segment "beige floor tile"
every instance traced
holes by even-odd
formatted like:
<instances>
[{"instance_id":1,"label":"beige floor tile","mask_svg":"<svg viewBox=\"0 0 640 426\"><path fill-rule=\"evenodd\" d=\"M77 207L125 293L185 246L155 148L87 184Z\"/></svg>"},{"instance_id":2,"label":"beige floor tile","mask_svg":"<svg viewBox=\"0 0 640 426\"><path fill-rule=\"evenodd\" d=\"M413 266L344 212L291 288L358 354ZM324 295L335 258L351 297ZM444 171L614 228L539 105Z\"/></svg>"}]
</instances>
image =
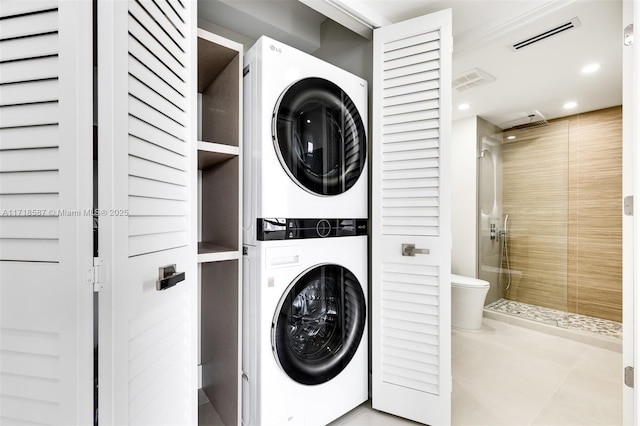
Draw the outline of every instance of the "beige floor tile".
<instances>
[{"instance_id":1,"label":"beige floor tile","mask_svg":"<svg viewBox=\"0 0 640 426\"><path fill-rule=\"evenodd\" d=\"M542 424L546 421L563 421L571 424L594 425L620 425L622 421L622 385L621 381L599 378L590 371L576 368L569 375L563 384L552 397L549 403L541 412L534 424Z\"/></svg>"},{"instance_id":2,"label":"beige floor tile","mask_svg":"<svg viewBox=\"0 0 640 426\"><path fill-rule=\"evenodd\" d=\"M621 425L622 421L603 423L598 422L593 418L585 415L581 412L576 412L564 407L556 405L550 405L544 409L542 413L538 416L532 424L532 426L612 426Z\"/></svg>"},{"instance_id":3,"label":"beige floor tile","mask_svg":"<svg viewBox=\"0 0 640 426\"><path fill-rule=\"evenodd\" d=\"M333 422L328 426L402 426L419 425L419 423L385 413L372 409L370 400Z\"/></svg>"},{"instance_id":4,"label":"beige floor tile","mask_svg":"<svg viewBox=\"0 0 640 426\"><path fill-rule=\"evenodd\" d=\"M622 425L622 357L620 353L503 322L484 318L482 329L475 331L453 330L452 335L452 369L453 381L452 404L452 426L509 426L532 425L561 426ZM374 410L368 401L335 421L330 426L409 426L417 423ZM206 412L200 411L208 420L199 424L216 424Z\"/></svg>"},{"instance_id":5,"label":"beige floor tile","mask_svg":"<svg viewBox=\"0 0 640 426\"><path fill-rule=\"evenodd\" d=\"M489 319L484 319L482 330L469 332L456 329L453 334L461 344L469 345L469 342L480 340L484 343L491 343L533 356L566 366L572 366L586 350L589 345L560 337L512 325Z\"/></svg>"},{"instance_id":6,"label":"beige floor tile","mask_svg":"<svg viewBox=\"0 0 640 426\"><path fill-rule=\"evenodd\" d=\"M622 354L618 352L591 346L589 346L585 352L575 364L575 369L587 372L594 378L609 380L622 384L623 377Z\"/></svg>"},{"instance_id":7,"label":"beige floor tile","mask_svg":"<svg viewBox=\"0 0 640 426\"><path fill-rule=\"evenodd\" d=\"M363 411L343 425L348 426L400 426L417 425L419 424L408 420L385 413L384 413L372 409Z\"/></svg>"},{"instance_id":8,"label":"beige floor tile","mask_svg":"<svg viewBox=\"0 0 640 426\"><path fill-rule=\"evenodd\" d=\"M457 426L487 426L510 425L512 424L511 420L501 411L501 404L497 404L478 395L477 392L470 392L464 386L454 380L453 382L452 405L452 425Z\"/></svg>"}]
</instances>

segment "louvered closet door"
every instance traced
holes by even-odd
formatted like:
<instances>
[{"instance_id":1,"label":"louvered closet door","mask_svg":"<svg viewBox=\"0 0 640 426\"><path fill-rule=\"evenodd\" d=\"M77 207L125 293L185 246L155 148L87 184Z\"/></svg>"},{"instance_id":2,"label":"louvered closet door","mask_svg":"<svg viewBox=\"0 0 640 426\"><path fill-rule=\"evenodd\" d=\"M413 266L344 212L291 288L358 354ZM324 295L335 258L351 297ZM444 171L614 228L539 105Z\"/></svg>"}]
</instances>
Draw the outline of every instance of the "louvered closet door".
<instances>
[{"instance_id":1,"label":"louvered closet door","mask_svg":"<svg viewBox=\"0 0 640 426\"><path fill-rule=\"evenodd\" d=\"M176 425L197 423L197 280L193 206L195 191L195 136L191 125L193 77L192 54L195 44L195 2L184 0L99 1L98 27L99 127L99 208L104 214L100 216L100 256L106 264L108 288L100 293L99 407L101 424L165 424ZM175 263L177 272L186 272L185 280L164 291L156 290L159 267Z\"/></svg>"},{"instance_id":2,"label":"louvered closet door","mask_svg":"<svg viewBox=\"0 0 640 426\"><path fill-rule=\"evenodd\" d=\"M372 221L372 305L373 389L372 402L374 408L427 424L450 424L451 361L450 332L450 266L451 244L450 215L451 145L451 15L449 10L374 30L374 59ZM416 249L426 251L412 256L402 256L402 244L414 244Z\"/></svg>"},{"instance_id":3,"label":"louvered closet door","mask_svg":"<svg viewBox=\"0 0 640 426\"><path fill-rule=\"evenodd\" d=\"M86 273L92 262L92 115L91 2L1 0L0 5L0 424L91 424L93 417L93 371L92 288L86 281Z\"/></svg>"}]
</instances>

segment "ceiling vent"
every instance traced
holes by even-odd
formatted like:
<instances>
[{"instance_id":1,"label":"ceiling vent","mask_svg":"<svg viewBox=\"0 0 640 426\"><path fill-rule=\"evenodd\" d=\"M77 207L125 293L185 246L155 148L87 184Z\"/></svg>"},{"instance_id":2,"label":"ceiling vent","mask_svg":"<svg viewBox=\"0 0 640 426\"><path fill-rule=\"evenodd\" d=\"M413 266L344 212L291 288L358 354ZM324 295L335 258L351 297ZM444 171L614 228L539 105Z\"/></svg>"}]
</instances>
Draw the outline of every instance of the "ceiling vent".
<instances>
[{"instance_id":1,"label":"ceiling vent","mask_svg":"<svg viewBox=\"0 0 640 426\"><path fill-rule=\"evenodd\" d=\"M492 76L488 73L478 68L474 68L461 74L454 78L453 83L453 88L459 92L463 92L472 88L478 86L490 83L495 81L495 77Z\"/></svg>"},{"instance_id":2,"label":"ceiling vent","mask_svg":"<svg viewBox=\"0 0 640 426\"><path fill-rule=\"evenodd\" d=\"M520 130L547 126L550 124L546 119L540 112L536 110L525 117L517 118L519 119L512 120L499 126L503 129L503 132L507 132L516 130Z\"/></svg>"},{"instance_id":3,"label":"ceiling vent","mask_svg":"<svg viewBox=\"0 0 640 426\"><path fill-rule=\"evenodd\" d=\"M554 27L536 35L529 37L510 46L509 46L513 51L517 51L521 49L561 33L581 26L580 20L576 17L569 21Z\"/></svg>"}]
</instances>

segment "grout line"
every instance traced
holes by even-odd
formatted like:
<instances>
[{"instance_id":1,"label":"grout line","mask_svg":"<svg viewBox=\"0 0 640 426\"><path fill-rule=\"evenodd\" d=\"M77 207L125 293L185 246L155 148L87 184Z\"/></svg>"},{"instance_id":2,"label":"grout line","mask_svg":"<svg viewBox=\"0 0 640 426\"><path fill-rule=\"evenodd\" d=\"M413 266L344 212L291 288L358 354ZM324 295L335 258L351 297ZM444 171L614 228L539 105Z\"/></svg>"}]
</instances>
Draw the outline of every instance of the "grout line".
<instances>
[{"instance_id":1,"label":"grout line","mask_svg":"<svg viewBox=\"0 0 640 426\"><path fill-rule=\"evenodd\" d=\"M558 393L561 388L566 384L568 378L574 370L576 366L577 362L576 360L571 366L568 370L564 377L557 387L548 397L546 402L542 406L533 418L530 424L533 425L536 421L547 408L551 403L551 402ZM583 351L578 358L579 361L584 355L584 352Z\"/></svg>"}]
</instances>

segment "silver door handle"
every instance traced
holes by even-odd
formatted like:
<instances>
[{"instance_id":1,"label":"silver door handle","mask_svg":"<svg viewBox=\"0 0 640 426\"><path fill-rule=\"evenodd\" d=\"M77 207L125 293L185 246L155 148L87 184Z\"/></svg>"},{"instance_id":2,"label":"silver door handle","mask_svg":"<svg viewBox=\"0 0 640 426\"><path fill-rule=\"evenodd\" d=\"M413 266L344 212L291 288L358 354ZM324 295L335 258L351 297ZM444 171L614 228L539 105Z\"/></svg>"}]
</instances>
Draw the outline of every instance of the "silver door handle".
<instances>
[{"instance_id":1,"label":"silver door handle","mask_svg":"<svg viewBox=\"0 0 640 426\"><path fill-rule=\"evenodd\" d=\"M159 268L159 278L156 282L156 290L160 291L165 290L176 285L176 284L185 280L185 272L176 272L176 264L172 264Z\"/></svg>"},{"instance_id":2,"label":"silver door handle","mask_svg":"<svg viewBox=\"0 0 640 426\"><path fill-rule=\"evenodd\" d=\"M402 256L414 256L417 254L430 254L430 249L420 249L415 247L415 244L402 244Z\"/></svg>"}]
</instances>

